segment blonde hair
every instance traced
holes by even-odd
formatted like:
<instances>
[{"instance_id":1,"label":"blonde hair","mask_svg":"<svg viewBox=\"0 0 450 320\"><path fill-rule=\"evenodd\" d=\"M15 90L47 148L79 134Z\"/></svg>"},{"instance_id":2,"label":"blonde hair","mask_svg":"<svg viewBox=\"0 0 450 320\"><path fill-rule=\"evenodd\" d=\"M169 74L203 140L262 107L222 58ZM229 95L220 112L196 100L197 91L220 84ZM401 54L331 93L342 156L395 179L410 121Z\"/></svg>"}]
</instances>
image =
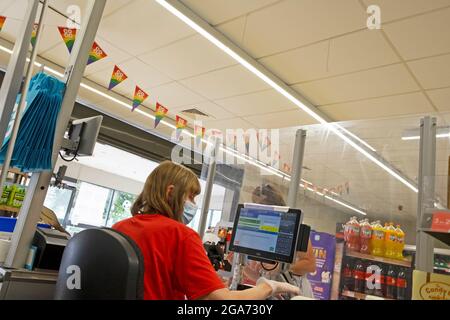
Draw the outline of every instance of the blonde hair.
<instances>
[{"instance_id":1,"label":"blonde hair","mask_svg":"<svg viewBox=\"0 0 450 320\"><path fill-rule=\"evenodd\" d=\"M149 175L145 183L143 191L138 196L131 209L133 215L140 214L148 214L157 213L178 221L182 222L184 203L187 197L191 194L195 196L201 193L201 187L197 177L191 170L181 165L168 161L164 161ZM170 185L174 187L171 197L167 197L167 190Z\"/></svg>"}]
</instances>

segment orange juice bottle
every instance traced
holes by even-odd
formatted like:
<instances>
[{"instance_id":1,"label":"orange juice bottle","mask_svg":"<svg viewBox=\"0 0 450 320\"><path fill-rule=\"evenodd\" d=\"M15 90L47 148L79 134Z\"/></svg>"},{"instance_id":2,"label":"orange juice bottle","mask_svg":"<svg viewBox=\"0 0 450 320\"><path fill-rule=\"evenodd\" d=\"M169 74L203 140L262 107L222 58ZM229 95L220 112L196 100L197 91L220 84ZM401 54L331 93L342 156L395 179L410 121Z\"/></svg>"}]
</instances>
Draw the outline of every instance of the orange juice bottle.
<instances>
[{"instance_id":1,"label":"orange juice bottle","mask_svg":"<svg viewBox=\"0 0 450 320\"><path fill-rule=\"evenodd\" d=\"M405 243L405 235L404 231L400 228L400 225L397 225L396 230L396 240L397 240L396 244L397 244L395 252L395 258L398 259L402 260L404 258L403 255L403 251Z\"/></svg>"},{"instance_id":2,"label":"orange juice bottle","mask_svg":"<svg viewBox=\"0 0 450 320\"><path fill-rule=\"evenodd\" d=\"M387 226L385 228L385 257L390 258L396 258L397 237L396 232L396 228L394 227L392 222Z\"/></svg>"},{"instance_id":3,"label":"orange juice bottle","mask_svg":"<svg viewBox=\"0 0 450 320\"><path fill-rule=\"evenodd\" d=\"M384 254L384 246L385 232L383 227L380 223L380 221L376 221L373 225L372 230L372 235L370 243L371 253L373 255L379 256L383 256Z\"/></svg>"}]
</instances>

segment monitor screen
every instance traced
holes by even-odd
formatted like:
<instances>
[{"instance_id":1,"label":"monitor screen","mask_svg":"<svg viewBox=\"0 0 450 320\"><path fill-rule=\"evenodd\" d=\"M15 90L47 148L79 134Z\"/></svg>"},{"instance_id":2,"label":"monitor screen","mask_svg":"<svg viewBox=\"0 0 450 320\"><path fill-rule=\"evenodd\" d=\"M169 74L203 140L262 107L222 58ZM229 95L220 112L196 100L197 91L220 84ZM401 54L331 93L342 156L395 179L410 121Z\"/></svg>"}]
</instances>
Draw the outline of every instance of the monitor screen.
<instances>
[{"instance_id":1,"label":"monitor screen","mask_svg":"<svg viewBox=\"0 0 450 320\"><path fill-rule=\"evenodd\" d=\"M233 236L231 241L230 250L273 261L288 262L293 262L297 240L301 214L300 210L295 210L291 209L286 212L268 208L261 208L245 207L239 204L238 213L235 220Z\"/></svg>"}]
</instances>

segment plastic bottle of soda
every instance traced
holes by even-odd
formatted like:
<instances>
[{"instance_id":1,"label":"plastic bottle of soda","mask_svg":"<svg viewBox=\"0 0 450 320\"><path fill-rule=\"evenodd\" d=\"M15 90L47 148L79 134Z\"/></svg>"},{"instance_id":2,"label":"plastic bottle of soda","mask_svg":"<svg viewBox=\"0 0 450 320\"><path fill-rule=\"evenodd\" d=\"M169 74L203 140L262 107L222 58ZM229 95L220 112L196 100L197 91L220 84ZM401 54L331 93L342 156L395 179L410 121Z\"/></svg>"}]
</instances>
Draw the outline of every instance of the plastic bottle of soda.
<instances>
[{"instance_id":1,"label":"plastic bottle of soda","mask_svg":"<svg viewBox=\"0 0 450 320\"><path fill-rule=\"evenodd\" d=\"M396 258L396 251L397 243L396 228L394 227L392 222L388 224L390 225L385 226L385 257L390 258Z\"/></svg>"},{"instance_id":2,"label":"plastic bottle of soda","mask_svg":"<svg viewBox=\"0 0 450 320\"><path fill-rule=\"evenodd\" d=\"M370 244L372 236L372 227L369 222L368 219L364 219L360 225L360 252L366 254L370 254L371 250L370 249Z\"/></svg>"},{"instance_id":3,"label":"plastic bottle of soda","mask_svg":"<svg viewBox=\"0 0 450 320\"><path fill-rule=\"evenodd\" d=\"M365 289L366 279L366 270L362 262L363 261L358 261L355 266L354 273L353 272L354 286L354 291L364 293Z\"/></svg>"},{"instance_id":4,"label":"plastic bottle of soda","mask_svg":"<svg viewBox=\"0 0 450 320\"><path fill-rule=\"evenodd\" d=\"M404 270L402 269L401 269L398 274L397 277L397 283L396 281L397 289L397 299L400 300L406 300L406 291L407 287L406 274Z\"/></svg>"},{"instance_id":5,"label":"plastic bottle of soda","mask_svg":"<svg viewBox=\"0 0 450 320\"><path fill-rule=\"evenodd\" d=\"M405 242L405 234L401 228L400 229L400 225L397 225L396 230L396 243L395 258L401 260L404 258L403 253Z\"/></svg>"},{"instance_id":6,"label":"plastic bottle of soda","mask_svg":"<svg viewBox=\"0 0 450 320\"><path fill-rule=\"evenodd\" d=\"M385 270L383 265L380 265L380 270L379 276L375 278L375 286L374 295L381 297L384 297L385 295L386 288L385 277Z\"/></svg>"},{"instance_id":7,"label":"plastic bottle of soda","mask_svg":"<svg viewBox=\"0 0 450 320\"><path fill-rule=\"evenodd\" d=\"M385 234L384 229L380 223L380 221L375 221L372 228L372 237L370 242L371 254L377 256L384 256L384 242Z\"/></svg>"},{"instance_id":8,"label":"plastic bottle of soda","mask_svg":"<svg viewBox=\"0 0 450 320\"><path fill-rule=\"evenodd\" d=\"M397 286L396 284L397 280L397 276L395 270L392 266L389 266L388 271L386 277L386 298L395 299L396 297L396 292Z\"/></svg>"},{"instance_id":9,"label":"plastic bottle of soda","mask_svg":"<svg viewBox=\"0 0 450 320\"><path fill-rule=\"evenodd\" d=\"M352 266L350 262L351 261L347 261L344 266L343 271L343 290L346 290L353 291L354 287L353 272Z\"/></svg>"},{"instance_id":10,"label":"plastic bottle of soda","mask_svg":"<svg viewBox=\"0 0 450 320\"><path fill-rule=\"evenodd\" d=\"M349 222L348 221L346 225L347 233L347 237L346 246L347 250L359 252L360 248L360 225L356 218L357 217L352 217Z\"/></svg>"},{"instance_id":11,"label":"plastic bottle of soda","mask_svg":"<svg viewBox=\"0 0 450 320\"><path fill-rule=\"evenodd\" d=\"M375 294L376 282L376 277L374 277L375 269L374 271L371 267L370 269L370 265L367 265L366 272L366 276L365 281L366 279L365 289L365 293L369 295L373 295Z\"/></svg>"}]
</instances>

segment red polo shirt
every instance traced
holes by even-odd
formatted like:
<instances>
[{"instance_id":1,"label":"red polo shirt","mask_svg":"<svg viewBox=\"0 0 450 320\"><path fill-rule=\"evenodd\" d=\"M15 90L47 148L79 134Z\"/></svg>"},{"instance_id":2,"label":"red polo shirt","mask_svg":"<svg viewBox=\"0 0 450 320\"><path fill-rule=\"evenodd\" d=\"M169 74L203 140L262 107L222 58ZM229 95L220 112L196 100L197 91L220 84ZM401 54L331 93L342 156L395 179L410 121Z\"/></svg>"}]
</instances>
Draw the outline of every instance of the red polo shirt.
<instances>
[{"instance_id":1,"label":"red polo shirt","mask_svg":"<svg viewBox=\"0 0 450 320\"><path fill-rule=\"evenodd\" d=\"M174 300L197 299L225 286L217 275L207 256L199 235L193 230L181 223L159 214L136 215L136 216L119 222L114 225L114 229L127 235L134 240L140 249L144 258L144 299L153 300Z\"/></svg>"}]
</instances>

